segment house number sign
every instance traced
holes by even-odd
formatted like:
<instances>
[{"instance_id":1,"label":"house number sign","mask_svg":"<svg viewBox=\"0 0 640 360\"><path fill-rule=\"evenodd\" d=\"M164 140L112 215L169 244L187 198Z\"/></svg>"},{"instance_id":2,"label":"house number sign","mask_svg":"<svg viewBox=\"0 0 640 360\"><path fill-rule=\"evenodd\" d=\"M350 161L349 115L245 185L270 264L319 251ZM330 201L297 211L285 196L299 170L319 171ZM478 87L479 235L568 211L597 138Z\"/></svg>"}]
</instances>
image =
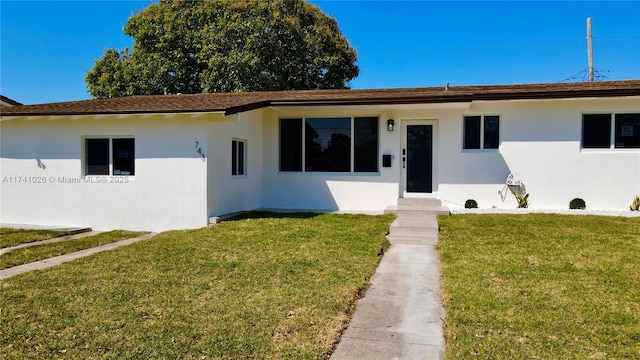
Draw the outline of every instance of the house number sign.
<instances>
[{"instance_id":1,"label":"house number sign","mask_svg":"<svg viewBox=\"0 0 640 360\"><path fill-rule=\"evenodd\" d=\"M201 147L199 145L199 141L194 141L195 143L195 147L196 151L202 158L202 162L205 162L206 160L204 153L202 151Z\"/></svg>"}]
</instances>

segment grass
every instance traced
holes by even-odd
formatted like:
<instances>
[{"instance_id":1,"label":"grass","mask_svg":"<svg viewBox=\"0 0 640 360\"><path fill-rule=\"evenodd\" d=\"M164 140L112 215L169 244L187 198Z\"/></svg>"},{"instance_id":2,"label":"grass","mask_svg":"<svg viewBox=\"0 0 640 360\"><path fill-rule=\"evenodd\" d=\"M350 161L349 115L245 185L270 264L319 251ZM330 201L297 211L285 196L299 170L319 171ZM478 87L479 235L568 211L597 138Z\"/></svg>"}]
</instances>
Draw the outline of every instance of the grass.
<instances>
[{"instance_id":1,"label":"grass","mask_svg":"<svg viewBox=\"0 0 640 360\"><path fill-rule=\"evenodd\" d=\"M0 269L4 269L65 254L127 239L139 236L147 232L134 232L128 231L116 230L91 236L52 243L33 246L11 251L0 256Z\"/></svg>"},{"instance_id":2,"label":"grass","mask_svg":"<svg viewBox=\"0 0 640 360\"><path fill-rule=\"evenodd\" d=\"M31 230L8 228L0 228L0 248L4 248L32 242L45 240L61 236L66 235L66 232L62 231L40 230Z\"/></svg>"},{"instance_id":3,"label":"grass","mask_svg":"<svg viewBox=\"0 0 640 360\"><path fill-rule=\"evenodd\" d=\"M636 359L640 357L640 219L609 217L536 214L532 215L459 215L439 218L441 240L439 247L442 265L443 302L447 313L445 332L447 359L475 358L480 359Z\"/></svg>"},{"instance_id":4,"label":"grass","mask_svg":"<svg viewBox=\"0 0 640 360\"><path fill-rule=\"evenodd\" d=\"M290 214L254 213L237 220L202 229L161 233L149 240L77 260L42 271L26 273L0 282L0 351L6 359L65 357L79 359L114 358L317 359L329 352L349 318L357 297L365 288L378 263L381 250L389 245L384 236L393 218L389 216Z\"/></svg>"}]
</instances>

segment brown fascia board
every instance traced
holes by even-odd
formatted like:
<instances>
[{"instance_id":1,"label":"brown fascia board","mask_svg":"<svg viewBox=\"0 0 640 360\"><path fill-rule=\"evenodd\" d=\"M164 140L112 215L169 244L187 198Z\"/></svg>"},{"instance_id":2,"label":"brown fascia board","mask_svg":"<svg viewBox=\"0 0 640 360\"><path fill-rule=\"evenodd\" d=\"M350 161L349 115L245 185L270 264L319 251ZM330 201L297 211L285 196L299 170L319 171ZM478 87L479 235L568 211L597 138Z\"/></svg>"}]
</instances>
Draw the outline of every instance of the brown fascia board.
<instances>
[{"instance_id":1,"label":"brown fascia board","mask_svg":"<svg viewBox=\"0 0 640 360\"><path fill-rule=\"evenodd\" d=\"M477 101L516 100L539 99L551 99L574 98L612 97L636 96L640 96L640 89L600 89L596 90L588 90L550 91L528 92L516 93L512 92L508 93L489 93L473 94L473 100Z\"/></svg>"},{"instance_id":2,"label":"brown fascia board","mask_svg":"<svg viewBox=\"0 0 640 360\"><path fill-rule=\"evenodd\" d=\"M226 116L247 111L273 106L325 106L338 105L342 106L357 105L379 105L402 104L438 103L465 102L469 102L473 99L469 96L462 97L458 96L456 97L430 98L409 98L387 99L350 99L328 100L270 100L253 103L227 108L225 111Z\"/></svg>"},{"instance_id":3,"label":"brown fascia board","mask_svg":"<svg viewBox=\"0 0 640 360\"><path fill-rule=\"evenodd\" d=\"M19 106L23 105L23 104L19 102L7 97L3 95L0 95L0 100L11 105L15 106Z\"/></svg>"},{"instance_id":4,"label":"brown fascia board","mask_svg":"<svg viewBox=\"0 0 640 360\"><path fill-rule=\"evenodd\" d=\"M376 105L399 104L441 103L462 102L468 102L472 101L472 96L458 96L454 97L446 97L409 98L387 99L357 99L335 100L319 100L315 101L311 100L271 101L271 105L276 106L289 106L312 105L322 106L323 105Z\"/></svg>"},{"instance_id":5,"label":"brown fascia board","mask_svg":"<svg viewBox=\"0 0 640 360\"><path fill-rule=\"evenodd\" d=\"M261 101L234 106L224 109L224 115L227 116L258 109L267 107L271 106L273 102L270 100Z\"/></svg>"},{"instance_id":6,"label":"brown fascia board","mask_svg":"<svg viewBox=\"0 0 640 360\"><path fill-rule=\"evenodd\" d=\"M458 103L478 101L521 100L576 98L596 97L627 96L636 96L640 95L640 90L628 89L618 89L614 90L584 91L557 91L553 92L545 91L541 92L505 93L488 93L450 96L439 96L435 97L431 96L412 98L389 98L355 99L313 100L283 100L265 101L262 105L254 104L257 106L247 106L247 110L251 110L268 106L321 106L340 105L344 106L351 105L390 105L413 104L454 103ZM227 109L225 115L230 115L238 112L247 111L242 107L237 107L232 109Z\"/></svg>"},{"instance_id":7,"label":"brown fascia board","mask_svg":"<svg viewBox=\"0 0 640 360\"><path fill-rule=\"evenodd\" d=\"M133 115L156 114L173 114L196 113L204 113L209 112L214 113L221 113L225 110L215 109L201 109L195 110L183 109L161 110L135 110L113 111L76 111L55 113L47 112L10 113L8 114L4 114L0 111L0 116L7 117L51 116L54 117L63 116L105 115Z\"/></svg>"}]
</instances>

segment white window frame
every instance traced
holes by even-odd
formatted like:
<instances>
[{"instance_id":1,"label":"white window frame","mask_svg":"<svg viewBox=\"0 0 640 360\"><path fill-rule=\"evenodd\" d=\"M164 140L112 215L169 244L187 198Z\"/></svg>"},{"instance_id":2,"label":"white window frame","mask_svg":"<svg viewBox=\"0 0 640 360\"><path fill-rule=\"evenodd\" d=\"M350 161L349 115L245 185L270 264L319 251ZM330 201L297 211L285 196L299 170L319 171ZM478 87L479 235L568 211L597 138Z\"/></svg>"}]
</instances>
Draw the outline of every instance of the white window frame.
<instances>
[{"instance_id":1,"label":"white window frame","mask_svg":"<svg viewBox=\"0 0 640 360\"><path fill-rule=\"evenodd\" d=\"M236 153L235 160L233 154L233 149L231 157L232 168L232 172L231 174L232 178L247 178L247 154L248 144L246 139L232 138L232 148L235 141L236 144L242 143L243 145L242 163L243 165L242 169L242 173L239 172L239 162L240 158L238 155L238 148L236 148ZM235 170L236 174L234 176L233 172Z\"/></svg>"}]
</instances>

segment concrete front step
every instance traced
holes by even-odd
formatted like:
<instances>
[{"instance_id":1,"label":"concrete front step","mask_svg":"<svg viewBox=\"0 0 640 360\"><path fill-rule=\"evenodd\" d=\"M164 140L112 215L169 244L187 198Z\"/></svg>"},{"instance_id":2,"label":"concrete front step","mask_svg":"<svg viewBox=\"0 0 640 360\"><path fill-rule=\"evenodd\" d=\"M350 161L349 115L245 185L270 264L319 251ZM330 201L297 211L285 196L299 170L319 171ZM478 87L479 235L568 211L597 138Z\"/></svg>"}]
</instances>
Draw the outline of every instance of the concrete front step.
<instances>
[{"instance_id":1,"label":"concrete front step","mask_svg":"<svg viewBox=\"0 0 640 360\"><path fill-rule=\"evenodd\" d=\"M411 208L403 207L398 207L395 212L396 215L400 217L406 216L411 217L417 216L440 215L450 215L449 209L445 207L425 206L418 207L409 207Z\"/></svg>"},{"instance_id":2,"label":"concrete front step","mask_svg":"<svg viewBox=\"0 0 640 360\"><path fill-rule=\"evenodd\" d=\"M391 227L399 227L422 228L429 228L438 229L439 227L438 223L436 218L432 216L427 216L423 217L398 217L392 222Z\"/></svg>"},{"instance_id":3,"label":"concrete front step","mask_svg":"<svg viewBox=\"0 0 640 360\"><path fill-rule=\"evenodd\" d=\"M438 228L421 228L399 227L391 227L388 235L397 236L438 236Z\"/></svg>"},{"instance_id":4,"label":"concrete front step","mask_svg":"<svg viewBox=\"0 0 640 360\"><path fill-rule=\"evenodd\" d=\"M430 245L434 246L437 245L439 240L437 236L402 236L388 235L387 238L391 244L419 245Z\"/></svg>"},{"instance_id":5,"label":"concrete front step","mask_svg":"<svg viewBox=\"0 0 640 360\"><path fill-rule=\"evenodd\" d=\"M398 206L416 206L414 205L423 206L436 206L438 207L443 206L441 200L436 198L398 198L397 202Z\"/></svg>"}]
</instances>

